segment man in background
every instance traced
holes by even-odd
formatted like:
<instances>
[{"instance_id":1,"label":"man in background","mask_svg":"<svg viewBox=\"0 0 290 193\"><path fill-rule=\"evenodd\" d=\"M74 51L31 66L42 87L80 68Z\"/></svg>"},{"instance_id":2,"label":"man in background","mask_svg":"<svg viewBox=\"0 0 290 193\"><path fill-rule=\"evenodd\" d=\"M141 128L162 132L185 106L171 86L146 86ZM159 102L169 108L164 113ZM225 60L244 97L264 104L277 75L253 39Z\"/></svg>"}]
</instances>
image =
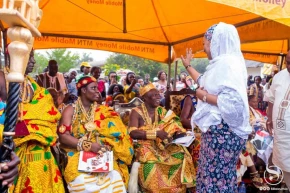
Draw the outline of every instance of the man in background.
<instances>
[{"instance_id":1,"label":"man in background","mask_svg":"<svg viewBox=\"0 0 290 193\"><path fill-rule=\"evenodd\" d=\"M57 90L58 92L61 91L65 94L69 91L68 90L63 74L58 72L58 64L56 60L50 60L48 64L48 72L43 73L39 75L38 74L37 81L38 85L45 88L53 88Z\"/></svg>"},{"instance_id":2,"label":"man in background","mask_svg":"<svg viewBox=\"0 0 290 193\"><path fill-rule=\"evenodd\" d=\"M77 76L76 81L77 81L81 78L85 76L89 76L90 72L91 66L88 62L82 62L80 66L80 68L81 74Z\"/></svg>"}]
</instances>

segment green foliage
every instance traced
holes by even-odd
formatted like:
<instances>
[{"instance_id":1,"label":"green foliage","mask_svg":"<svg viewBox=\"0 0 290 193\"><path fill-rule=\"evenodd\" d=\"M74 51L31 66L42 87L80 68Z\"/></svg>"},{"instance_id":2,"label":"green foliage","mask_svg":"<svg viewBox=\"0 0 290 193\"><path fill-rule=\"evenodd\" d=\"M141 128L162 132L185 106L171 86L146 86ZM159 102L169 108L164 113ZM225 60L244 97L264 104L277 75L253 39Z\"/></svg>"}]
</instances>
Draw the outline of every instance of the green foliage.
<instances>
[{"instance_id":1,"label":"green foliage","mask_svg":"<svg viewBox=\"0 0 290 193\"><path fill-rule=\"evenodd\" d=\"M80 58L79 54L74 54L66 49L53 49L49 51L48 51L44 54L37 53L37 50L35 53L36 66L35 71L37 73L41 73L46 66L47 68L48 62L49 60L53 60L52 59L57 61L59 66L59 72L65 72L69 71L69 69L77 67L79 64ZM84 54L81 59L89 57L90 54Z\"/></svg>"},{"instance_id":2,"label":"green foliage","mask_svg":"<svg viewBox=\"0 0 290 193\"><path fill-rule=\"evenodd\" d=\"M198 72L203 74L206 70L207 65L208 67L209 61L208 59L201 58L197 58L199 59L194 59L191 63L191 64Z\"/></svg>"},{"instance_id":3,"label":"green foliage","mask_svg":"<svg viewBox=\"0 0 290 193\"><path fill-rule=\"evenodd\" d=\"M154 61L133 56L122 54L121 54L115 53L117 54L113 54L107 59L106 64L103 68L105 70L105 74L107 75L109 71L117 71L112 67L117 64L123 69L128 69L134 72L135 72L135 74L140 76L144 78L146 73L150 74L150 77L151 81L154 77L158 77L157 76L158 71L162 70L168 73L168 64L161 63ZM206 59L194 59L191 63L194 68L200 73L204 73L206 68L208 64L208 60ZM177 68L177 74L179 74L184 71L186 71L181 61L178 61ZM175 77L174 76L175 63L171 63L171 77Z\"/></svg>"},{"instance_id":4,"label":"green foliage","mask_svg":"<svg viewBox=\"0 0 290 193\"><path fill-rule=\"evenodd\" d=\"M79 65L77 62L79 59L80 58L78 54L73 54L72 52L65 49L55 49L51 51L46 51L46 53L48 57L49 60L53 59L57 61L59 66L59 72L68 72L69 70L70 69L78 66Z\"/></svg>"},{"instance_id":5,"label":"green foliage","mask_svg":"<svg viewBox=\"0 0 290 193\"><path fill-rule=\"evenodd\" d=\"M128 69L136 73L136 75L138 75L144 78L146 73L150 74L151 79L154 77L156 77L159 70L164 70L164 68L167 72L167 65L165 64L161 64L161 63L146 59L140 58L139 57L115 53L117 54L113 54L107 59L106 64L118 64L121 68L126 69Z\"/></svg>"},{"instance_id":6,"label":"green foliage","mask_svg":"<svg viewBox=\"0 0 290 193\"><path fill-rule=\"evenodd\" d=\"M34 73L38 74L43 72L44 68L47 67L48 62L48 58L43 55L44 54L37 53L37 50L34 54L34 57L36 62L33 73Z\"/></svg>"},{"instance_id":7,"label":"green foliage","mask_svg":"<svg viewBox=\"0 0 290 193\"><path fill-rule=\"evenodd\" d=\"M115 72L121 68L120 65L116 64L107 64L109 63L105 64L102 68L104 70L106 77L108 75L110 71L115 71Z\"/></svg>"},{"instance_id":8,"label":"green foliage","mask_svg":"<svg viewBox=\"0 0 290 193\"><path fill-rule=\"evenodd\" d=\"M79 64L81 64L83 62L92 62L93 60L92 56L91 58L91 53L88 53L84 52L77 62Z\"/></svg>"},{"instance_id":9,"label":"green foliage","mask_svg":"<svg viewBox=\"0 0 290 193\"><path fill-rule=\"evenodd\" d=\"M157 76L158 71L162 70L168 73L168 65L166 64L134 56L127 55L123 54L115 53L110 56L107 60L105 65L102 67L106 76L111 71L116 71L119 69L128 69L134 72L138 75L144 78L145 74L149 74L151 81ZM36 65L34 71L35 74L42 73L43 69L47 66L49 60L53 59L57 61L59 65L59 72L67 72L71 68L78 67L81 62L86 61L92 61L91 53L83 53L81 57L78 53L74 54L66 49L53 49L43 54L41 54L36 51L35 54ZM208 64L208 59L194 59L191 63L194 68L199 72L204 73ZM186 71L180 60L177 66L177 75L184 71ZM174 76L175 63L171 63L171 77L175 77Z\"/></svg>"}]
</instances>

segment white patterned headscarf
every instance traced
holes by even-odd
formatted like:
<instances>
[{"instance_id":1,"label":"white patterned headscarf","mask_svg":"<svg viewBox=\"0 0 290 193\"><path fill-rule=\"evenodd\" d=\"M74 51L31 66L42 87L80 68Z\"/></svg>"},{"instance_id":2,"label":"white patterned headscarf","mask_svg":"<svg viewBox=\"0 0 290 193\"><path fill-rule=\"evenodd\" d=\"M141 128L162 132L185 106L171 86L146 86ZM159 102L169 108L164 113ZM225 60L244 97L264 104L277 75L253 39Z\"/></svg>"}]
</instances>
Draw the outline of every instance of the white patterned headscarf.
<instances>
[{"instance_id":1,"label":"white patterned headscarf","mask_svg":"<svg viewBox=\"0 0 290 193\"><path fill-rule=\"evenodd\" d=\"M226 54L229 55L233 55L244 58L243 57L241 51L240 39L238 33L236 29L233 25L227 24L221 22L215 27L214 28L212 36L211 41L210 47L211 55L213 59L218 56Z\"/></svg>"}]
</instances>

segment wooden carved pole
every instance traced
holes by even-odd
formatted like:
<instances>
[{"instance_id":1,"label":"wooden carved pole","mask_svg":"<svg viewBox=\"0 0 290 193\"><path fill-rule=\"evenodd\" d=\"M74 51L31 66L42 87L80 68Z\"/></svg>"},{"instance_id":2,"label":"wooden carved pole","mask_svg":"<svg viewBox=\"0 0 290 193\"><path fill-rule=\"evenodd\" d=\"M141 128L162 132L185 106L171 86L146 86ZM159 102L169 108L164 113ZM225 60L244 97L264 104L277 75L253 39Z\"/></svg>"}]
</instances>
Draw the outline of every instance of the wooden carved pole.
<instances>
[{"instance_id":1,"label":"wooden carved pole","mask_svg":"<svg viewBox=\"0 0 290 193\"><path fill-rule=\"evenodd\" d=\"M18 108L20 89L20 83L24 81L24 75L28 61L30 52L31 51L34 39L33 36L41 36L40 32L37 30L42 14L41 10L38 7L38 0L20 0L16 1L12 0L3 0L3 6L0 10L0 19L6 23L9 27L7 33L7 35L11 42L8 47L10 66L10 71L7 77L7 81L9 82L9 89L7 103L6 114L6 118L4 124L3 140L2 144L0 148L0 162L6 162L10 161L10 154L13 149L13 138L12 134L14 133L16 124L18 120ZM2 182L0 182L0 192L7 192L7 186L2 187Z\"/></svg>"}]
</instances>

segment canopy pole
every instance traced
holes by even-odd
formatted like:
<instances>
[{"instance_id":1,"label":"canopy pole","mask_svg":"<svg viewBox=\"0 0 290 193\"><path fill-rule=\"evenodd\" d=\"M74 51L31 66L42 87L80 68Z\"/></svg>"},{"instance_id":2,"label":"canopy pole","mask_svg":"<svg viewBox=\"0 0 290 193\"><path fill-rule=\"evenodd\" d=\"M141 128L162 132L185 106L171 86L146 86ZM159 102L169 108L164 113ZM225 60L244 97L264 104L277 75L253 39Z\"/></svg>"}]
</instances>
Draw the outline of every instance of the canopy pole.
<instances>
[{"instance_id":1,"label":"canopy pole","mask_svg":"<svg viewBox=\"0 0 290 193\"><path fill-rule=\"evenodd\" d=\"M173 91L177 90L176 89L176 83L177 79L176 81L177 73L178 60L176 60L175 63L174 76L174 78Z\"/></svg>"},{"instance_id":2,"label":"canopy pole","mask_svg":"<svg viewBox=\"0 0 290 193\"><path fill-rule=\"evenodd\" d=\"M283 57L281 59L280 68L279 66L279 71L281 71L283 67L284 59L287 57L284 55L280 56Z\"/></svg>"},{"instance_id":3,"label":"canopy pole","mask_svg":"<svg viewBox=\"0 0 290 193\"><path fill-rule=\"evenodd\" d=\"M123 0L123 33L127 33L126 22L126 0Z\"/></svg>"},{"instance_id":4,"label":"canopy pole","mask_svg":"<svg viewBox=\"0 0 290 193\"><path fill-rule=\"evenodd\" d=\"M4 37L3 38L4 34L5 28L1 20L0 21L0 26L2 34L1 36L2 40L2 45L1 46L3 50L3 55L5 59L5 50ZM0 68L1 70L3 66L2 65L2 61L0 57ZM2 46L3 44L3 48Z\"/></svg>"},{"instance_id":5,"label":"canopy pole","mask_svg":"<svg viewBox=\"0 0 290 193\"><path fill-rule=\"evenodd\" d=\"M168 48L168 70L167 85L167 90L170 90L170 86L171 72L171 45L169 45Z\"/></svg>"}]
</instances>

